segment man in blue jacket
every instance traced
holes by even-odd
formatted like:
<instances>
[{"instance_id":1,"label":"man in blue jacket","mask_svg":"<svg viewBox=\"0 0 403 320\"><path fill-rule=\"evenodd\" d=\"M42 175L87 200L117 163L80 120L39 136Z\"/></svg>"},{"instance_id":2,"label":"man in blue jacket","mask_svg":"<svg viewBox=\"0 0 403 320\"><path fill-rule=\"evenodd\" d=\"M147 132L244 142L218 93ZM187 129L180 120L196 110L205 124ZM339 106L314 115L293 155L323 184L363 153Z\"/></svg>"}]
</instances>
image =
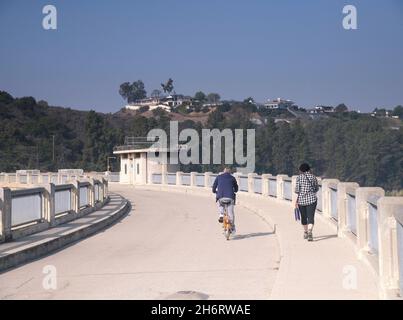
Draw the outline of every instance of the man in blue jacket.
<instances>
[{"instance_id":1,"label":"man in blue jacket","mask_svg":"<svg viewBox=\"0 0 403 320\"><path fill-rule=\"evenodd\" d=\"M226 167L223 173L217 176L213 184L212 188L212 192L216 194L216 202L218 202L219 210L219 222L222 223L223 221L223 207L220 203L219 199L227 198L232 199L231 203L228 206L228 216L230 221L233 228L232 232L235 233L235 221L234 208L236 197L235 193L238 191L238 186L237 182L235 178L231 173L230 168Z\"/></svg>"}]
</instances>

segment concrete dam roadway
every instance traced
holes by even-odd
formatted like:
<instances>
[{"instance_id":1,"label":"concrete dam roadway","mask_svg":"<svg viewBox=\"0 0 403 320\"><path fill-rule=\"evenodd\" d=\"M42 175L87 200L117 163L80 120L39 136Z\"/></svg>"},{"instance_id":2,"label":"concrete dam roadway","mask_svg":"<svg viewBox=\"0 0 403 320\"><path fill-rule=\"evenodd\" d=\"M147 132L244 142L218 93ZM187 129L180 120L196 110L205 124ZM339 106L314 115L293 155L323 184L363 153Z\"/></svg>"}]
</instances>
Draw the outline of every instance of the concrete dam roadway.
<instances>
[{"instance_id":1,"label":"concrete dam roadway","mask_svg":"<svg viewBox=\"0 0 403 320\"><path fill-rule=\"evenodd\" d=\"M218 218L214 195L210 197L152 190L124 185L110 184L110 191L115 192L130 200L133 208L125 217L101 232L45 257L0 274L0 299L218 299L269 299L279 269L280 259L278 240L271 226L258 215L242 206L236 206L237 235L230 241L225 240ZM56 271L57 289L46 289L44 269L47 266L54 266Z\"/></svg>"}]
</instances>

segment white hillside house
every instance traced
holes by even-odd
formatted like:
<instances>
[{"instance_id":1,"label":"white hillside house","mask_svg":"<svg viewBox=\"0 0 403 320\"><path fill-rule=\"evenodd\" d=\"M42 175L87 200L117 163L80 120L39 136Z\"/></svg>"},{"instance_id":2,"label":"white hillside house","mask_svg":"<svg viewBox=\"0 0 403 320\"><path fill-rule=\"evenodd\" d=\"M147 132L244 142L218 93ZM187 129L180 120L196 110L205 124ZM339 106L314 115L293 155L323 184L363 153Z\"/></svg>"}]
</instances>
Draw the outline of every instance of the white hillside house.
<instances>
[{"instance_id":1,"label":"white hillside house","mask_svg":"<svg viewBox=\"0 0 403 320\"><path fill-rule=\"evenodd\" d=\"M167 112L171 112L173 107L174 108L183 104L186 103L190 105L192 102L191 98L186 96L182 95L173 94L162 98L152 97L139 100L131 104L126 105L125 108L131 110L138 110L143 107L149 107L150 110L161 108Z\"/></svg>"}]
</instances>

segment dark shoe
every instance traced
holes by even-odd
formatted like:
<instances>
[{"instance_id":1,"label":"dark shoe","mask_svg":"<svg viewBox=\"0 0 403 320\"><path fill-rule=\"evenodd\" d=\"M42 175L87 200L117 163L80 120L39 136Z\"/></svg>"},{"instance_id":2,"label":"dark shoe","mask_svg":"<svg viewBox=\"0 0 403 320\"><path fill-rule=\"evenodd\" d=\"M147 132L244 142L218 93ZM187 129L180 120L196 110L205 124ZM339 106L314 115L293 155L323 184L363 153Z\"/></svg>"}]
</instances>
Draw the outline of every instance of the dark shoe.
<instances>
[{"instance_id":1,"label":"dark shoe","mask_svg":"<svg viewBox=\"0 0 403 320\"><path fill-rule=\"evenodd\" d=\"M313 241L313 237L312 232L308 232L308 235L307 240L309 241Z\"/></svg>"},{"instance_id":2,"label":"dark shoe","mask_svg":"<svg viewBox=\"0 0 403 320\"><path fill-rule=\"evenodd\" d=\"M304 237L303 237L305 240L308 239L308 232L304 232Z\"/></svg>"},{"instance_id":3,"label":"dark shoe","mask_svg":"<svg viewBox=\"0 0 403 320\"><path fill-rule=\"evenodd\" d=\"M223 218L221 215L218 220L220 222L218 223L223 223Z\"/></svg>"}]
</instances>

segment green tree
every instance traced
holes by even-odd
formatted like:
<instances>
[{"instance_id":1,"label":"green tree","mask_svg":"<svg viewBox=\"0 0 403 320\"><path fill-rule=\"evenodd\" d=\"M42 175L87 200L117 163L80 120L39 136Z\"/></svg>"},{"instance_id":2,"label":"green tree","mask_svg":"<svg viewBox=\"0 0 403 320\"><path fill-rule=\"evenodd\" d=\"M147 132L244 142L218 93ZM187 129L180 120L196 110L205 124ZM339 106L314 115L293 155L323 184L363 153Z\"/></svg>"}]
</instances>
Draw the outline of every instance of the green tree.
<instances>
[{"instance_id":1,"label":"green tree","mask_svg":"<svg viewBox=\"0 0 403 320\"><path fill-rule=\"evenodd\" d=\"M194 99L200 103L202 103L206 101L206 95L201 91L199 91L195 93Z\"/></svg>"},{"instance_id":2,"label":"green tree","mask_svg":"<svg viewBox=\"0 0 403 320\"><path fill-rule=\"evenodd\" d=\"M255 100L251 97L249 97L243 100L244 103L249 103L254 104L255 102Z\"/></svg>"},{"instance_id":3,"label":"green tree","mask_svg":"<svg viewBox=\"0 0 403 320\"><path fill-rule=\"evenodd\" d=\"M292 154L293 144L293 136L291 128L288 123L282 123L278 125L278 128L275 132L273 138L273 149L272 147L273 156L272 160L273 164L274 174L286 174L290 175L295 172L295 168L293 162Z\"/></svg>"},{"instance_id":4,"label":"green tree","mask_svg":"<svg viewBox=\"0 0 403 320\"><path fill-rule=\"evenodd\" d=\"M91 110L87 115L85 123L85 138L83 152L83 168L90 168L92 167L100 171L105 170L104 163L106 158L109 154L108 145L108 135L105 127L105 123L103 118L98 114L95 111Z\"/></svg>"},{"instance_id":5,"label":"green tree","mask_svg":"<svg viewBox=\"0 0 403 320\"><path fill-rule=\"evenodd\" d=\"M400 106L396 106L393 111L392 114L392 116L397 116L400 118L398 119L403 119L403 106L399 105Z\"/></svg>"},{"instance_id":6,"label":"green tree","mask_svg":"<svg viewBox=\"0 0 403 320\"><path fill-rule=\"evenodd\" d=\"M146 98L147 94L144 84L141 80L137 80L139 81L136 81L131 84L128 82L126 82L120 85L119 93L123 98L127 100L128 103L132 103L138 100Z\"/></svg>"},{"instance_id":7,"label":"green tree","mask_svg":"<svg viewBox=\"0 0 403 320\"><path fill-rule=\"evenodd\" d=\"M4 91L0 91L0 105L6 105L11 104L14 100L14 98L8 93Z\"/></svg>"},{"instance_id":8,"label":"green tree","mask_svg":"<svg viewBox=\"0 0 403 320\"><path fill-rule=\"evenodd\" d=\"M273 119L269 118L266 124L259 129L256 133L256 139L255 143L256 147L256 171L260 173L274 173L273 156L273 148L275 133L277 127Z\"/></svg>"},{"instance_id":9,"label":"green tree","mask_svg":"<svg viewBox=\"0 0 403 320\"><path fill-rule=\"evenodd\" d=\"M151 97L159 99L157 98L160 98L161 94L161 91L157 89L154 89L151 94Z\"/></svg>"},{"instance_id":10,"label":"green tree","mask_svg":"<svg viewBox=\"0 0 403 320\"><path fill-rule=\"evenodd\" d=\"M218 93L211 93L209 94L208 94L206 98L209 103L214 104L219 102L221 97L220 96Z\"/></svg>"},{"instance_id":11,"label":"green tree","mask_svg":"<svg viewBox=\"0 0 403 320\"><path fill-rule=\"evenodd\" d=\"M348 107L343 103L338 105L337 105L335 109L335 112L342 113L342 112L346 112L348 111Z\"/></svg>"},{"instance_id":12,"label":"green tree","mask_svg":"<svg viewBox=\"0 0 403 320\"><path fill-rule=\"evenodd\" d=\"M215 110L209 114L206 127L210 129L219 128L225 127L224 126L224 117L222 113L217 110Z\"/></svg>"},{"instance_id":13,"label":"green tree","mask_svg":"<svg viewBox=\"0 0 403 320\"><path fill-rule=\"evenodd\" d=\"M149 130L148 120L145 116L137 115L132 119L130 127L128 132L130 136L139 136L137 137L147 136L147 134Z\"/></svg>"},{"instance_id":14,"label":"green tree","mask_svg":"<svg viewBox=\"0 0 403 320\"><path fill-rule=\"evenodd\" d=\"M173 91L174 87L173 84L173 80L170 78L169 78L166 83L161 83L161 86L164 92L164 93L168 93L169 94Z\"/></svg>"},{"instance_id":15,"label":"green tree","mask_svg":"<svg viewBox=\"0 0 403 320\"><path fill-rule=\"evenodd\" d=\"M129 82L125 82L121 84L119 89L119 93L122 97L124 99L128 101L129 101L129 96L130 98L132 88Z\"/></svg>"}]
</instances>

